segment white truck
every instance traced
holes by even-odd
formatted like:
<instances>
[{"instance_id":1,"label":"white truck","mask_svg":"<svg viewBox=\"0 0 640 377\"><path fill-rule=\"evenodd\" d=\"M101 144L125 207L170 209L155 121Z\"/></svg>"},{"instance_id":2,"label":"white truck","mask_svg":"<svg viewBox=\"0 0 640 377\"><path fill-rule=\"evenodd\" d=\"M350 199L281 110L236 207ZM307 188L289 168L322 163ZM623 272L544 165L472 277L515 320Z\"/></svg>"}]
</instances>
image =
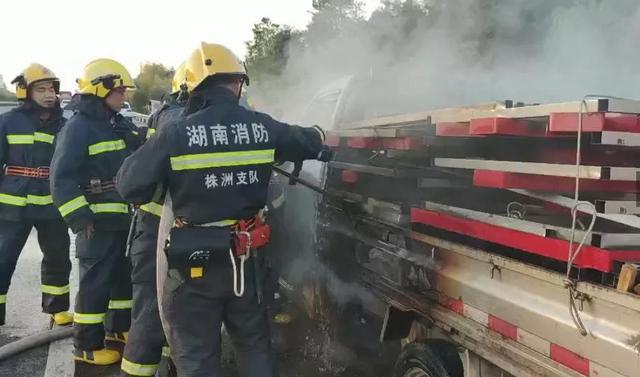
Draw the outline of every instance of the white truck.
<instances>
[{"instance_id":1,"label":"white truck","mask_svg":"<svg viewBox=\"0 0 640 377\"><path fill-rule=\"evenodd\" d=\"M344 307L353 307L383 342L403 342L392 373L399 377L640 377L640 286L637 279L640 257L640 230L636 200L640 160L634 159L640 149L640 101L598 98L566 103L530 106L510 102L381 117L362 115L354 118L350 106L358 96L358 84L349 78L339 81L316 96L306 118L332 131L327 141L336 151L336 159L323 168L310 163L302 174L328 191L323 197L292 185L286 191L285 218L297 219L281 236L294 238L290 270L281 277L281 285L302 301L309 317L347 323ZM578 209L572 228L573 190L577 173L581 178L580 202L589 208ZM582 164L575 163L577 136L581 141ZM296 255L306 247L313 251L296 261Z\"/></svg>"}]
</instances>

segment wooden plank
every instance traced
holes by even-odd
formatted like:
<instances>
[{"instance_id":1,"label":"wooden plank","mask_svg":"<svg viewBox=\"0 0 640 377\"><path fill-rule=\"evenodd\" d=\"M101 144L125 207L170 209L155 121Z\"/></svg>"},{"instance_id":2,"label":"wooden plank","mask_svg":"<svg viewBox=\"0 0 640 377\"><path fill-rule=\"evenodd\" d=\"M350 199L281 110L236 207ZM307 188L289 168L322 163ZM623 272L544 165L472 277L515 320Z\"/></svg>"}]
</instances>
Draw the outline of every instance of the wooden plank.
<instances>
[{"instance_id":1,"label":"wooden plank","mask_svg":"<svg viewBox=\"0 0 640 377\"><path fill-rule=\"evenodd\" d=\"M565 177L554 177L541 175L510 173L485 170L474 170L473 186L493 188L535 190L549 192L573 192L575 189L575 178ZM580 181L580 188L581 192L604 193L635 193L639 190L636 182L625 181L621 182L584 179Z\"/></svg>"},{"instance_id":2,"label":"wooden plank","mask_svg":"<svg viewBox=\"0 0 640 377\"><path fill-rule=\"evenodd\" d=\"M340 126L341 129L367 128L374 127L390 127L402 125L405 126L421 126L427 126L441 122L455 122L459 119L463 119L467 122L471 120L471 116L474 111L490 111L498 109L505 108L504 103L498 102L491 102L468 107L438 109L430 111L406 114L393 115L369 119L360 122L346 123Z\"/></svg>"},{"instance_id":3,"label":"wooden plank","mask_svg":"<svg viewBox=\"0 0 640 377\"><path fill-rule=\"evenodd\" d=\"M372 128L357 128L353 129L343 129L333 130L332 133L338 136L343 137L397 137L398 133L396 129Z\"/></svg>"},{"instance_id":4,"label":"wooden plank","mask_svg":"<svg viewBox=\"0 0 640 377\"><path fill-rule=\"evenodd\" d=\"M640 265L632 263L625 263L622 267L619 278L617 286L617 291L628 292L632 290L636 284L638 273L638 269L640 269Z\"/></svg>"},{"instance_id":5,"label":"wooden plank","mask_svg":"<svg viewBox=\"0 0 640 377\"><path fill-rule=\"evenodd\" d=\"M439 123L460 123L469 122L473 119L502 117L507 118L535 118L546 117L553 113L573 113L580 112L581 101L573 101L559 103L543 104L509 108L505 108L503 104L499 103L482 104L478 106L442 109L408 114L404 114L368 119L360 122L346 123L340 126L341 132L349 130L375 127L382 128L404 125L417 125L428 126ZM633 114L640 114L640 101L635 100L615 99L610 100L602 99L593 99L585 101L587 106L583 108L583 112L609 112ZM381 136L372 134L368 135L359 134L354 136Z\"/></svg>"},{"instance_id":6,"label":"wooden plank","mask_svg":"<svg viewBox=\"0 0 640 377\"><path fill-rule=\"evenodd\" d=\"M436 136L449 137L471 137L470 132L470 127L469 123L446 122L436 123ZM478 136L477 134L473 136Z\"/></svg>"},{"instance_id":7,"label":"wooden plank","mask_svg":"<svg viewBox=\"0 0 640 377\"><path fill-rule=\"evenodd\" d=\"M640 132L639 120L637 115L627 115L599 112L601 113L583 113L582 122L582 132L602 132L606 131L619 132L627 132L636 133ZM552 113L549 117L549 132L577 132L579 128L579 123L580 114L575 113Z\"/></svg>"},{"instance_id":8,"label":"wooden plank","mask_svg":"<svg viewBox=\"0 0 640 377\"><path fill-rule=\"evenodd\" d=\"M481 118L473 119L470 123L469 133L472 135L501 135L522 136L537 137L554 136L546 133L546 125L522 120L497 117L499 118Z\"/></svg>"},{"instance_id":9,"label":"wooden plank","mask_svg":"<svg viewBox=\"0 0 640 377\"><path fill-rule=\"evenodd\" d=\"M490 118L494 117L517 118L536 118L549 116L552 113L575 112L580 112L580 101L573 101L571 102L556 103L535 105L496 110L492 111L475 111L472 115L473 118ZM602 104L599 100L595 99L586 101L587 105L584 111L587 112L595 112L602 111ZM638 102L637 109L640 113L640 102ZM625 108L630 108L633 106L629 105Z\"/></svg>"}]
</instances>

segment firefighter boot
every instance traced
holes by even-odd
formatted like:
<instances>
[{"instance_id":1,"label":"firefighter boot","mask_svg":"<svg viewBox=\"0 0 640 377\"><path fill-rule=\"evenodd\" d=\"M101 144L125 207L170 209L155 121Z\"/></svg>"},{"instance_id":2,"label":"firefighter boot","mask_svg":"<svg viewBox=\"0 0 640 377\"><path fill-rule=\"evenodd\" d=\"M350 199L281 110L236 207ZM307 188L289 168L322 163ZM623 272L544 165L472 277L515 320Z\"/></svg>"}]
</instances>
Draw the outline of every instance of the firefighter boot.
<instances>
[{"instance_id":1,"label":"firefighter boot","mask_svg":"<svg viewBox=\"0 0 640 377\"><path fill-rule=\"evenodd\" d=\"M64 312L59 312L52 315L52 320L53 324L60 326L64 326L69 325L73 322L73 313L72 313L68 311L62 311Z\"/></svg>"},{"instance_id":2,"label":"firefighter boot","mask_svg":"<svg viewBox=\"0 0 640 377\"><path fill-rule=\"evenodd\" d=\"M90 351L85 351L74 349L73 356L74 360L89 364L96 365L105 366L114 364L120 361L121 357L120 353L117 351L104 348L103 349Z\"/></svg>"},{"instance_id":3,"label":"firefighter boot","mask_svg":"<svg viewBox=\"0 0 640 377\"><path fill-rule=\"evenodd\" d=\"M128 332L117 332L115 333L107 332L105 338L108 341L119 342L125 344L127 343L128 337Z\"/></svg>"}]
</instances>

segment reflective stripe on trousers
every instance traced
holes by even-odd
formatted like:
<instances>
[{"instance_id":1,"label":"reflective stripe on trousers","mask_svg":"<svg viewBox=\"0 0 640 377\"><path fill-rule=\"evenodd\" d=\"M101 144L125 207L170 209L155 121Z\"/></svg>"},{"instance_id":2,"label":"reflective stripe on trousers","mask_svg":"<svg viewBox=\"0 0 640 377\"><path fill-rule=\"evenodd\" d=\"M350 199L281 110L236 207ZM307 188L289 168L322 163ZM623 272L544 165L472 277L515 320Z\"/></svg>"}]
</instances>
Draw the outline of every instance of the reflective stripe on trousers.
<instances>
[{"instance_id":1,"label":"reflective stripe on trousers","mask_svg":"<svg viewBox=\"0 0 640 377\"><path fill-rule=\"evenodd\" d=\"M135 363L123 358L121 364L121 370L129 374L129 375L146 377L147 376L154 376L158 368L158 364L139 364Z\"/></svg>"},{"instance_id":2,"label":"reflective stripe on trousers","mask_svg":"<svg viewBox=\"0 0 640 377\"><path fill-rule=\"evenodd\" d=\"M76 312L74 315L74 322L80 324L98 324L103 323L106 313L80 313Z\"/></svg>"},{"instance_id":3,"label":"reflective stripe on trousers","mask_svg":"<svg viewBox=\"0 0 640 377\"><path fill-rule=\"evenodd\" d=\"M108 309L113 310L118 310L131 309L132 307L132 300L110 300L109 302Z\"/></svg>"},{"instance_id":4,"label":"reflective stripe on trousers","mask_svg":"<svg viewBox=\"0 0 640 377\"><path fill-rule=\"evenodd\" d=\"M68 294L70 291L70 287L69 285L61 286L56 286L46 285L42 284L41 289L42 293L44 293L52 295L61 295Z\"/></svg>"}]
</instances>

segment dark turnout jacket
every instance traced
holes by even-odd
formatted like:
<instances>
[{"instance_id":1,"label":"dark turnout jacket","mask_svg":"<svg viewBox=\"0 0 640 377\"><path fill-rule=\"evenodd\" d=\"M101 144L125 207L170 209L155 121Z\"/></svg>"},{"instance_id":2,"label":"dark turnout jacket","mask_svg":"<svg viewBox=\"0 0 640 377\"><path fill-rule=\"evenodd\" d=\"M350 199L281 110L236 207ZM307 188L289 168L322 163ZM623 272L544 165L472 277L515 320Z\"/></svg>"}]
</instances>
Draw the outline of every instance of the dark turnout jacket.
<instances>
[{"instance_id":1,"label":"dark turnout jacket","mask_svg":"<svg viewBox=\"0 0 640 377\"><path fill-rule=\"evenodd\" d=\"M57 136L64 124L64 120L61 109L56 105L48 119L44 121L40 119L40 110L36 104L29 100L19 106L0 116L0 219L14 221L48 220L60 218L60 214L53 204L49 186L49 181L44 175L40 178L9 175L5 175L5 167L40 168L44 172L50 165Z\"/></svg>"},{"instance_id":2,"label":"dark turnout jacket","mask_svg":"<svg viewBox=\"0 0 640 377\"><path fill-rule=\"evenodd\" d=\"M124 230L129 228L130 216L128 206L115 189L107 190L101 193L88 193L84 190L93 182L105 182L112 181L125 158L141 145L143 136L132 122L109 109L103 99L92 95L76 95L67 107L75 112L60 134L51 166L51 190L54 202L67 223L76 234L87 224L92 222L97 229L116 230Z\"/></svg>"},{"instance_id":3,"label":"dark turnout jacket","mask_svg":"<svg viewBox=\"0 0 640 377\"><path fill-rule=\"evenodd\" d=\"M167 182L172 199L174 215L194 224L250 218L265 206L272 165L275 159L293 161L317 158L323 147L323 135L318 129L293 126L276 121L266 114L248 110L238 104L238 100L228 89L217 87L194 93L185 110L184 117L173 126L169 126L159 132L124 162L118 174L117 188L124 199L137 205L150 201L158 183Z\"/></svg>"}]
</instances>

